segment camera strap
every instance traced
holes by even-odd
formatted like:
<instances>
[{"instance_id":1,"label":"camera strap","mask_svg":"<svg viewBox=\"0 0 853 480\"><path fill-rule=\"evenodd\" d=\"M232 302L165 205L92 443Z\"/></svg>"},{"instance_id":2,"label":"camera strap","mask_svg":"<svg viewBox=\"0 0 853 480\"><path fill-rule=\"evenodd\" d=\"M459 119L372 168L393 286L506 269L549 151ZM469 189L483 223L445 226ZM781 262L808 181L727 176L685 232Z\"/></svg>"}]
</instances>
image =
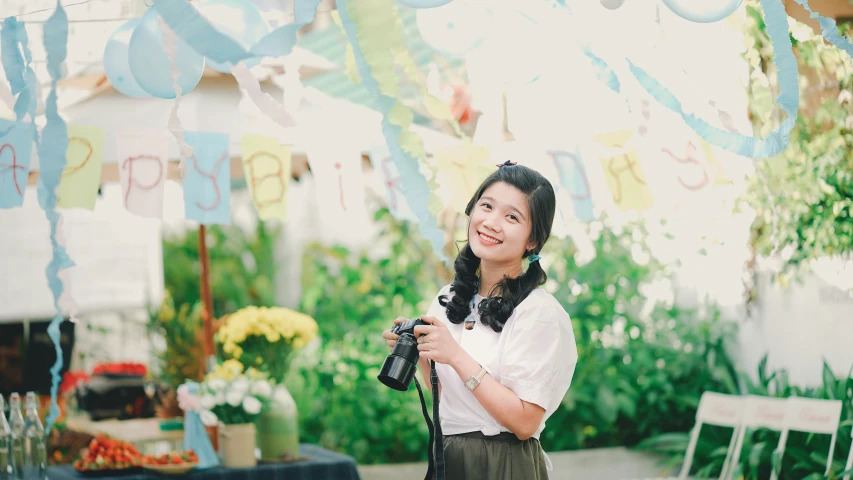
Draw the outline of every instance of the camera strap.
<instances>
[{"instance_id":1,"label":"camera strap","mask_svg":"<svg viewBox=\"0 0 853 480\"><path fill-rule=\"evenodd\" d=\"M430 418L424 395L419 382L415 378L415 382L419 395L423 414L427 424L429 432L428 463L428 469L425 480L445 480L445 469L443 439L439 416L439 401L438 378L434 361L430 361L431 372L430 381L432 389L433 403L433 417L435 421L434 425Z\"/></svg>"}]
</instances>

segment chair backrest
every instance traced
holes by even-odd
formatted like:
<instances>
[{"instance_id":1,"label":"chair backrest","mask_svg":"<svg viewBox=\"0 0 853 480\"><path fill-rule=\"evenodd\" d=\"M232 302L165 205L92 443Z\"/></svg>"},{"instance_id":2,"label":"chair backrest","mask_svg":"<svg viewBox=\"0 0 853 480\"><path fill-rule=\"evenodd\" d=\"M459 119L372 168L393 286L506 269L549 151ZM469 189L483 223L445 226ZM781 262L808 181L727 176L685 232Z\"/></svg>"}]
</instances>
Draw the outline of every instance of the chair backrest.
<instances>
[{"instance_id":1,"label":"chair backrest","mask_svg":"<svg viewBox=\"0 0 853 480\"><path fill-rule=\"evenodd\" d=\"M787 402L785 420L785 428L782 432L777 448L778 456L778 466L781 466L781 460L783 456L789 430L804 432L831 435L831 439L825 475L829 474L832 462L842 408L841 400L826 400L795 397L788 397ZM771 480L776 480L777 476L775 465L772 471Z\"/></svg>"},{"instance_id":2,"label":"chair backrest","mask_svg":"<svg viewBox=\"0 0 853 480\"><path fill-rule=\"evenodd\" d=\"M700 430L703 424L727 427L731 427L734 429L720 477L724 478L729 471L731 456L734 449L740 426L745 403L743 397L736 395L730 395L711 392L703 392L697 411L696 422L691 432L690 438L683 465L679 477L682 480L686 479L690 470Z\"/></svg>"},{"instance_id":3,"label":"chair backrest","mask_svg":"<svg viewBox=\"0 0 853 480\"><path fill-rule=\"evenodd\" d=\"M764 428L782 432L785 428L785 421L788 403L786 398L770 397L750 395L744 397L744 407L741 425L735 447L732 455L731 466L729 470L729 479L734 475L734 465L739 462L746 431L750 428Z\"/></svg>"}]
</instances>

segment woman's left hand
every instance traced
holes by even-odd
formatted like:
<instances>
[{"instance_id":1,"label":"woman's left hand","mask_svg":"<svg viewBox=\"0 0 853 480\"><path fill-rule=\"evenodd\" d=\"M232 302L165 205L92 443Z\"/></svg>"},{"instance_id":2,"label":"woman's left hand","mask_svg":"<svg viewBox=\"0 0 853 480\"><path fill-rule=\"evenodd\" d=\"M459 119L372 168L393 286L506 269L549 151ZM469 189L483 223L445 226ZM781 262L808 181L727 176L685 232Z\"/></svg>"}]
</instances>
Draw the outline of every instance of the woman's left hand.
<instances>
[{"instance_id":1,"label":"woman's left hand","mask_svg":"<svg viewBox=\"0 0 853 480\"><path fill-rule=\"evenodd\" d=\"M456 341L444 323L433 317L425 316L420 319L431 325L419 325L414 328L414 332L418 340L418 347L421 357L443 364L452 365L464 351Z\"/></svg>"}]
</instances>

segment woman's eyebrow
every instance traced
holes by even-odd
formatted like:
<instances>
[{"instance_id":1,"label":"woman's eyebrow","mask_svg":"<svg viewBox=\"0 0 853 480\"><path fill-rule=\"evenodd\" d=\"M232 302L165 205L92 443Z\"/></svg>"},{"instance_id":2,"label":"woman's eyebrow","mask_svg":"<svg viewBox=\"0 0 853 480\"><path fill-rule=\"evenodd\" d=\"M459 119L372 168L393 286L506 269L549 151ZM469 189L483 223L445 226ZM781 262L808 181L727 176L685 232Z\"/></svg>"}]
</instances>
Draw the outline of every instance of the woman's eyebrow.
<instances>
[{"instance_id":1,"label":"woman's eyebrow","mask_svg":"<svg viewBox=\"0 0 853 480\"><path fill-rule=\"evenodd\" d=\"M519 209L509 204L508 208L513 211L517 213L522 219L526 220L526 218ZM488 196L484 196L479 199L482 200L487 200L493 203L499 203L493 198Z\"/></svg>"}]
</instances>

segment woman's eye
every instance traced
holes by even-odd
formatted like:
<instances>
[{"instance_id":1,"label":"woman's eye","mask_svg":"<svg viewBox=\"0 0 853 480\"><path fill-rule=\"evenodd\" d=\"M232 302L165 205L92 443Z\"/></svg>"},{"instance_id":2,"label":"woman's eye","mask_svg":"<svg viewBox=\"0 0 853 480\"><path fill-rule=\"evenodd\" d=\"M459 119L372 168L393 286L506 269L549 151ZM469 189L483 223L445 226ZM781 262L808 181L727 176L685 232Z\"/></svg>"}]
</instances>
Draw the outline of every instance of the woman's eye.
<instances>
[{"instance_id":1,"label":"woman's eye","mask_svg":"<svg viewBox=\"0 0 853 480\"><path fill-rule=\"evenodd\" d=\"M491 209L491 205L487 203L484 203L480 205L482 206L482 207L487 209Z\"/></svg>"},{"instance_id":2,"label":"woman's eye","mask_svg":"<svg viewBox=\"0 0 853 480\"><path fill-rule=\"evenodd\" d=\"M517 222L518 220L518 218L514 215L509 215L509 218L512 220Z\"/></svg>"}]
</instances>

